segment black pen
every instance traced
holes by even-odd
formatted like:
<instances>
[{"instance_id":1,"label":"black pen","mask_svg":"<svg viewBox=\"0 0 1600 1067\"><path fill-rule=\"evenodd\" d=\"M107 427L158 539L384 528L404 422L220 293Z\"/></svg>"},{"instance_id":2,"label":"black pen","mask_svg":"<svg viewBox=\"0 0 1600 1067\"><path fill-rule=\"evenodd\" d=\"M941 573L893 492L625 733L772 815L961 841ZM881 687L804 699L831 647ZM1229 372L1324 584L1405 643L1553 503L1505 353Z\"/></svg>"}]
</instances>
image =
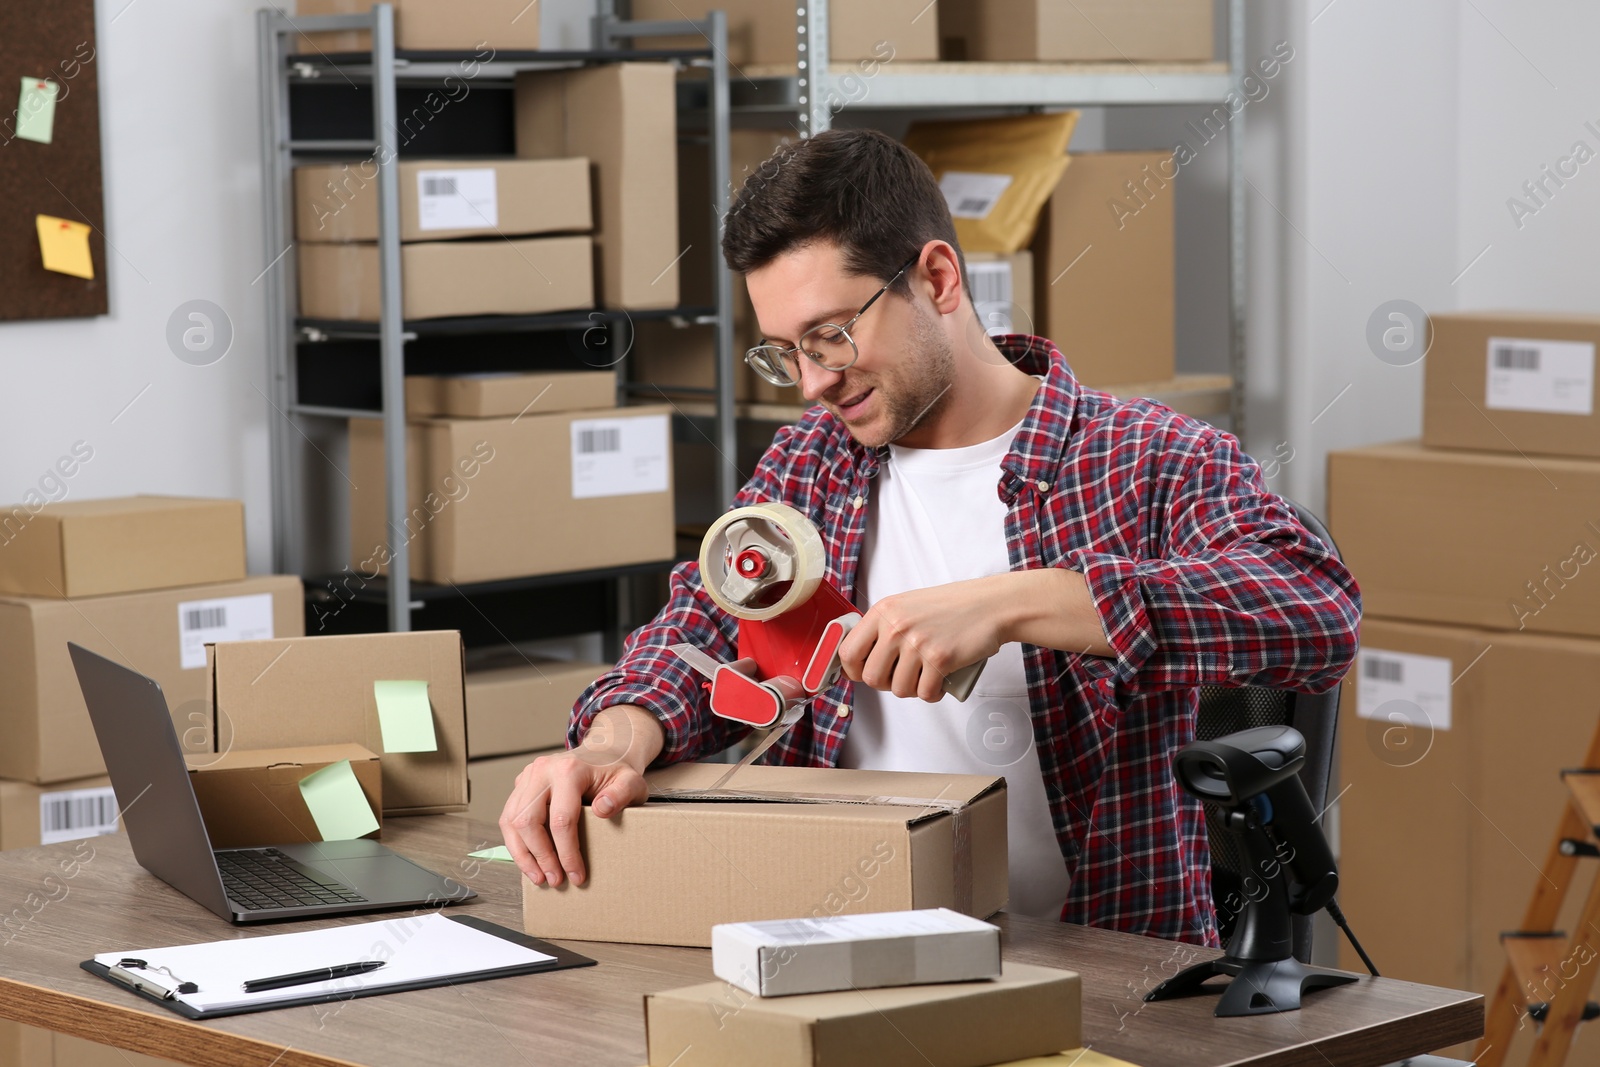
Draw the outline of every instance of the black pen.
<instances>
[{"instance_id":1,"label":"black pen","mask_svg":"<svg viewBox=\"0 0 1600 1067\"><path fill-rule=\"evenodd\" d=\"M252 993L323 981L371 972L384 966L384 961L364 961L355 963L333 966L278 976L244 981L243 992Z\"/></svg>"}]
</instances>

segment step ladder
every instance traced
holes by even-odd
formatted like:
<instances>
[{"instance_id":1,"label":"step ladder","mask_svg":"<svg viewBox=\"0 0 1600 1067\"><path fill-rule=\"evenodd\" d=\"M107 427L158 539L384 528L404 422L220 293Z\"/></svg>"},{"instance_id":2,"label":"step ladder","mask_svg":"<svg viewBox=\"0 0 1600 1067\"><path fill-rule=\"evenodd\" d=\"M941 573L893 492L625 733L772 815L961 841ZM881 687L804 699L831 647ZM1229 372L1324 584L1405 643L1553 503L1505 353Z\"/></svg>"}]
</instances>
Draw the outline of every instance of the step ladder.
<instances>
[{"instance_id":1,"label":"step ladder","mask_svg":"<svg viewBox=\"0 0 1600 1067\"><path fill-rule=\"evenodd\" d=\"M1526 1067L1560 1067L1565 1064L1577 1025L1600 1016L1600 1004L1589 998L1600 969L1600 861L1597 865L1579 921L1571 935L1553 929L1582 862L1600 860L1600 732L1597 728L1582 769L1561 772L1569 796L1519 930L1500 935L1507 961L1489 1004L1484 1033L1472 1058L1479 1067L1501 1067L1514 1036L1526 1017L1541 1027Z\"/></svg>"}]
</instances>

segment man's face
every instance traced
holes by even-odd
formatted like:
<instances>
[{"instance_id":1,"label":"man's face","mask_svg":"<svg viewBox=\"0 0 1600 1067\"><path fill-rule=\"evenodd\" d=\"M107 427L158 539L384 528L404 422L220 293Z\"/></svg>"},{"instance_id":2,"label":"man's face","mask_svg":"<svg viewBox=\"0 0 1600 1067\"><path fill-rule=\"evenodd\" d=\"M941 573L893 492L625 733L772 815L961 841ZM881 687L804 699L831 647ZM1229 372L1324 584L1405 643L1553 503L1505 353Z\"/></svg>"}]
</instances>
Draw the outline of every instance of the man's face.
<instances>
[{"instance_id":1,"label":"man's face","mask_svg":"<svg viewBox=\"0 0 1600 1067\"><path fill-rule=\"evenodd\" d=\"M902 438L939 412L953 380L954 351L929 300L921 293L915 264L906 272L913 290L910 298L888 291L849 329L860 354L854 365L843 371L829 371L803 355L799 358L800 390L808 402L820 403L843 422L853 437L872 449ZM846 274L841 249L830 243L817 242L791 251L746 276L747 285L765 341L791 348L808 329L823 323L846 324L887 280Z\"/></svg>"}]
</instances>

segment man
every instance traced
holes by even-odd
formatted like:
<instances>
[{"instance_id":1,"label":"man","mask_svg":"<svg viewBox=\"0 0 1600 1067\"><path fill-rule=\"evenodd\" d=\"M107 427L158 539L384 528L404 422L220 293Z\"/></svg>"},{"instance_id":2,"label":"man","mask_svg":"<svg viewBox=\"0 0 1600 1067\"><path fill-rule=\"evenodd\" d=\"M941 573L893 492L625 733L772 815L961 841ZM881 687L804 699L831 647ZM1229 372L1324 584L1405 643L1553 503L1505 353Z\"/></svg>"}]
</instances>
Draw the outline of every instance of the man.
<instances>
[{"instance_id":1,"label":"man","mask_svg":"<svg viewBox=\"0 0 1600 1067\"><path fill-rule=\"evenodd\" d=\"M1203 944L1217 944L1203 810L1172 781L1171 754L1192 739L1199 684L1258 684L1320 692L1338 683L1355 655L1360 596L1351 575L1264 485L1260 469L1231 435L1146 400L1123 401L1079 386L1053 344L1024 334L990 340L974 313L947 203L927 166L897 142L875 131L833 131L782 149L745 183L724 225L723 254L744 275L765 341L746 358L771 381L794 381L814 408L777 434L737 502L783 501L810 515L823 534L830 578L866 612L841 649L845 679L808 702L807 713L764 759L773 763L1006 774L1012 910ZM711 604L693 562L673 571L669 605L629 639L620 662L578 701L565 753L537 760L521 773L500 821L510 853L536 886L586 878L575 829L584 799L602 819L646 798L646 766L709 756L743 737L744 727L711 715L699 679L666 648L684 640L732 661L737 622ZM974 694L963 704L941 694L945 676L978 660L988 661Z\"/></svg>"}]
</instances>

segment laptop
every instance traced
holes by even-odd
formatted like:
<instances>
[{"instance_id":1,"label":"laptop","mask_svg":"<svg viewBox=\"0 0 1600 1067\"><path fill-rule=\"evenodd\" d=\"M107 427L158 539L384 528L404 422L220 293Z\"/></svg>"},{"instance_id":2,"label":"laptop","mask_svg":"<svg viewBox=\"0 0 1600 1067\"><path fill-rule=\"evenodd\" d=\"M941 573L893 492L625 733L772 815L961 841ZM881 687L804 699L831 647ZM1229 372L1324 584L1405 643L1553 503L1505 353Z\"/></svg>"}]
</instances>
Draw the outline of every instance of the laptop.
<instances>
[{"instance_id":1,"label":"laptop","mask_svg":"<svg viewBox=\"0 0 1600 1067\"><path fill-rule=\"evenodd\" d=\"M285 844L263 848L212 850L165 697L156 681L69 641L68 646L135 857L146 870L221 917L237 924L338 915L407 907L425 907L469 900L477 895L470 887L435 874L369 839Z\"/></svg>"}]
</instances>

